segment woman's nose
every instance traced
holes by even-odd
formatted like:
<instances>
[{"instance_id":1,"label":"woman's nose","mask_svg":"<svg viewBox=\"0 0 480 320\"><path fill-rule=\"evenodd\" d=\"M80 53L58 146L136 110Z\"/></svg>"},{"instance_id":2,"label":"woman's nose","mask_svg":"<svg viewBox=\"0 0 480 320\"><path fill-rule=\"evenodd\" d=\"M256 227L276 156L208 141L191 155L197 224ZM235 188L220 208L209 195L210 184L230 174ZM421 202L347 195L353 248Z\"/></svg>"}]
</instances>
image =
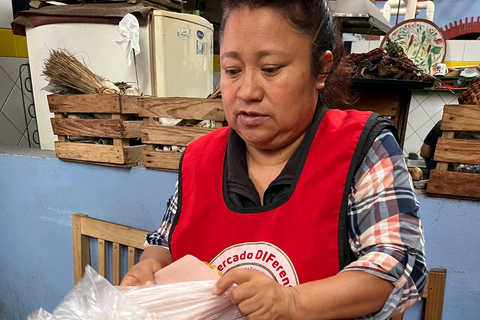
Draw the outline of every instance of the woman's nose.
<instances>
[{"instance_id":1,"label":"woman's nose","mask_svg":"<svg viewBox=\"0 0 480 320\"><path fill-rule=\"evenodd\" d=\"M252 72L245 72L245 73L240 82L240 86L237 92L237 97L245 101L258 101L262 100L263 96L263 89L257 75Z\"/></svg>"}]
</instances>

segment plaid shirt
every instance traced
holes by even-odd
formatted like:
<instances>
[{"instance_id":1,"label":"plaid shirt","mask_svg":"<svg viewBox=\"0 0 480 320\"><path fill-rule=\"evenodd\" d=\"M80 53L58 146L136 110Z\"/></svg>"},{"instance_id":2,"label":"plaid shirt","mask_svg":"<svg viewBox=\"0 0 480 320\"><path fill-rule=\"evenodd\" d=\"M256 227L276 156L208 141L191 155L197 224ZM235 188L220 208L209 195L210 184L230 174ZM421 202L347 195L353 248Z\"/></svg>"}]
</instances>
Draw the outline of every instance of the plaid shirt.
<instances>
[{"instance_id":1,"label":"plaid shirt","mask_svg":"<svg viewBox=\"0 0 480 320\"><path fill-rule=\"evenodd\" d=\"M381 311L377 313L359 318L376 320L384 319L401 312L420 300L426 283L427 270L424 249L423 230L418 211L419 207L402 152L389 130L384 130L375 140L354 177L348 202L348 209L350 228L349 240L351 248L358 258L340 272L346 272L354 270L366 272L392 282L395 287ZM167 239L177 210L178 194L178 183L174 193L168 202L166 212L161 225L157 231L147 234L145 246L155 245L170 248Z\"/></svg>"}]
</instances>

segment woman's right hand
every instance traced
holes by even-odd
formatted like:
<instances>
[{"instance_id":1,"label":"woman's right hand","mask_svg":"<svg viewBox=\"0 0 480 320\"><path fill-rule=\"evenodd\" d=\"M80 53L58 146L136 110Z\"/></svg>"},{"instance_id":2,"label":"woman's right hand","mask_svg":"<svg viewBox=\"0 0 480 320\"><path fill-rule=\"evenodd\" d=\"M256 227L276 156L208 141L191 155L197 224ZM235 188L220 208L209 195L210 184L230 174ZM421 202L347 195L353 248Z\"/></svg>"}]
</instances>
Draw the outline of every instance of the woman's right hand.
<instances>
[{"instance_id":1,"label":"woman's right hand","mask_svg":"<svg viewBox=\"0 0 480 320\"><path fill-rule=\"evenodd\" d=\"M163 267L159 261L154 258L150 258L142 261L132 267L126 274L119 286L129 286L148 285L155 284L154 278L153 274Z\"/></svg>"},{"instance_id":2,"label":"woman's right hand","mask_svg":"<svg viewBox=\"0 0 480 320\"><path fill-rule=\"evenodd\" d=\"M169 251L162 247L152 246L147 248L146 248L141 257L140 262L133 266L125 275L120 284L120 286L129 286L148 285L155 284L154 275L157 271L165 267L173 261Z\"/></svg>"}]
</instances>

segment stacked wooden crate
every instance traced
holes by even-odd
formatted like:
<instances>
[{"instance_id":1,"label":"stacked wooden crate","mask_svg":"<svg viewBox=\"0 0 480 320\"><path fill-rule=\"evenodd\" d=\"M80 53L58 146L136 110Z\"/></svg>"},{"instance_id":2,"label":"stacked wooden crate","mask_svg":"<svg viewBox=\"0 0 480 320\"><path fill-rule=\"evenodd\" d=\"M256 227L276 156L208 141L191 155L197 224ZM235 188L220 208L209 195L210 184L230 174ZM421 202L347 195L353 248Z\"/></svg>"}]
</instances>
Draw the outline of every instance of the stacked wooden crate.
<instances>
[{"instance_id":1,"label":"stacked wooden crate","mask_svg":"<svg viewBox=\"0 0 480 320\"><path fill-rule=\"evenodd\" d=\"M438 139L434 159L437 163L436 170L431 170L427 190L428 194L460 197L480 199L480 174L465 172L455 172L453 167L458 167L458 164L476 165L480 165L480 140L472 140L460 139L455 137L456 133L460 131L465 132L480 131L480 105L469 105L461 104L459 105L445 105L442 119L441 128L443 132L442 137Z\"/></svg>"},{"instance_id":2,"label":"stacked wooden crate","mask_svg":"<svg viewBox=\"0 0 480 320\"><path fill-rule=\"evenodd\" d=\"M62 95L54 94L48 96L49 109L56 116L51 121L54 134L58 135L58 140L55 144L55 150L57 157L63 160L67 160L113 166L128 167L138 165L142 160L142 152L146 146L140 144L140 129L142 122L138 117L138 101L139 97L123 95L106 95L92 94ZM72 137L89 137L93 140L111 140L112 144L102 144L74 142ZM99 119L86 119L77 117L83 114L104 115Z\"/></svg>"},{"instance_id":3,"label":"stacked wooden crate","mask_svg":"<svg viewBox=\"0 0 480 320\"><path fill-rule=\"evenodd\" d=\"M159 170L176 171L179 169L179 163L182 153L178 151L163 151L165 146L174 146L174 149L184 147L194 140L218 128L226 125L222 102L221 99L187 98L171 98L143 97L141 100L139 114L144 120L141 130L142 143L146 143L146 149L143 153L143 164L146 168ZM210 128L195 126L162 125L161 120L162 119L183 119L183 121L196 120L199 122L203 120L215 121L215 128Z\"/></svg>"}]
</instances>

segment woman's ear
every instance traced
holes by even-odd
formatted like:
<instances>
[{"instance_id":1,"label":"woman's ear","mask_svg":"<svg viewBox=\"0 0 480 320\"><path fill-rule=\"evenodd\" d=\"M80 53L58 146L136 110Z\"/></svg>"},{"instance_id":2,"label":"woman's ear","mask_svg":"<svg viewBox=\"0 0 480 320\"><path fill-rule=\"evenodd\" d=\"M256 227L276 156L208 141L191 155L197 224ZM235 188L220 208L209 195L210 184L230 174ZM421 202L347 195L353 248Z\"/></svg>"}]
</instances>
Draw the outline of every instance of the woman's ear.
<instances>
[{"instance_id":1,"label":"woman's ear","mask_svg":"<svg viewBox=\"0 0 480 320\"><path fill-rule=\"evenodd\" d=\"M322 68L321 72L317 75L316 84L316 88L317 90L321 90L325 87L325 82L328 76L328 72L330 69L333 63L333 55L331 51L327 50L322 56L320 59L325 61L321 61L320 66L321 64Z\"/></svg>"}]
</instances>

